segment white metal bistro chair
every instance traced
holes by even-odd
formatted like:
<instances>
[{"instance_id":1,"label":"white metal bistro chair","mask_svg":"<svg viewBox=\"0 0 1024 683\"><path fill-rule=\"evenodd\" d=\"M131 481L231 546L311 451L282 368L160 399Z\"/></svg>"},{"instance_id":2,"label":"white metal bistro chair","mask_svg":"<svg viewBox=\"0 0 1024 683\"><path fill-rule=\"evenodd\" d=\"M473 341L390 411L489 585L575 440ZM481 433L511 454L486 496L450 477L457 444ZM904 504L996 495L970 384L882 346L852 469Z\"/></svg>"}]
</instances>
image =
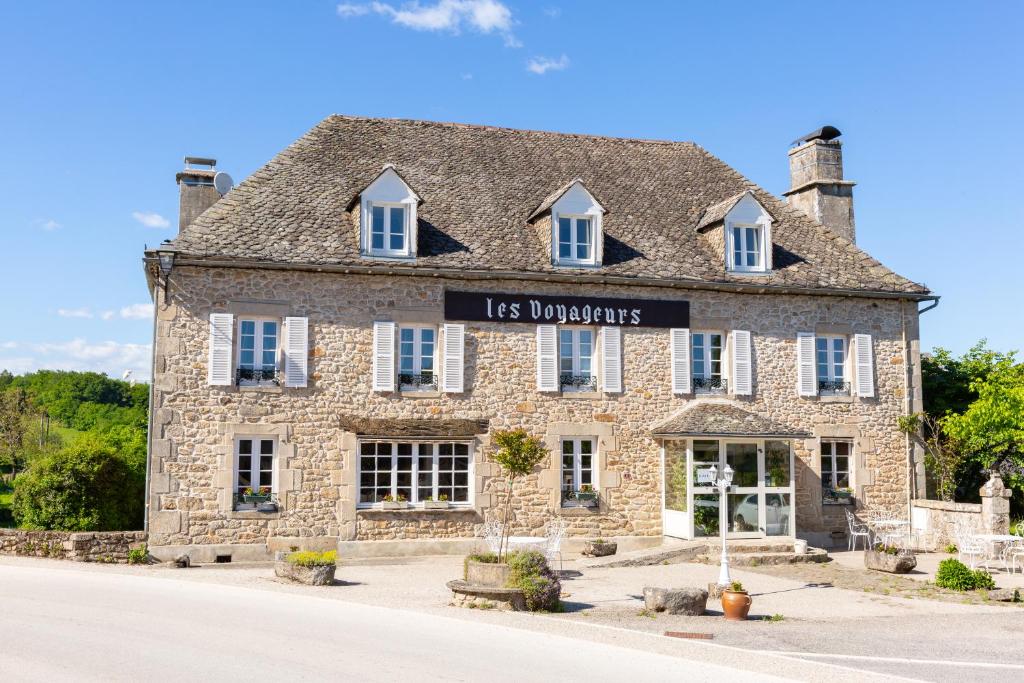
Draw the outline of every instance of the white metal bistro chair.
<instances>
[{"instance_id":1,"label":"white metal bistro chair","mask_svg":"<svg viewBox=\"0 0 1024 683\"><path fill-rule=\"evenodd\" d=\"M1014 535L1019 536L1018 540L1008 544L1004 550L1004 564L1010 573L1014 573L1019 568L1024 574L1024 524L1018 523Z\"/></svg>"},{"instance_id":2,"label":"white metal bistro chair","mask_svg":"<svg viewBox=\"0 0 1024 683\"><path fill-rule=\"evenodd\" d=\"M957 546L958 558L962 563L965 556L968 558L968 563L972 570L976 568L980 559L984 559L986 551L985 544L980 541L975 535L974 531L971 527L964 525L959 525L955 528L954 535Z\"/></svg>"},{"instance_id":3,"label":"white metal bistro chair","mask_svg":"<svg viewBox=\"0 0 1024 683\"><path fill-rule=\"evenodd\" d=\"M866 524L860 523L849 509L845 510L848 526L848 548L851 552L856 549L856 542L858 538L863 538L865 550L867 550L870 544L870 533Z\"/></svg>"},{"instance_id":4,"label":"white metal bistro chair","mask_svg":"<svg viewBox=\"0 0 1024 683\"><path fill-rule=\"evenodd\" d=\"M490 551L498 554L502 538L503 524L496 520L485 521L483 528L483 532L485 541Z\"/></svg>"},{"instance_id":5,"label":"white metal bistro chair","mask_svg":"<svg viewBox=\"0 0 1024 683\"><path fill-rule=\"evenodd\" d=\"M545 535L546 541L544 550L544 554L549 564L553 563L555 556L558 556L559 566L559 571L562 571L562 556L560 551L561 543L566 533L568 525L567 521L561 517L555 517L547 523L545 530Z\"/></svg>"}]
</instances>

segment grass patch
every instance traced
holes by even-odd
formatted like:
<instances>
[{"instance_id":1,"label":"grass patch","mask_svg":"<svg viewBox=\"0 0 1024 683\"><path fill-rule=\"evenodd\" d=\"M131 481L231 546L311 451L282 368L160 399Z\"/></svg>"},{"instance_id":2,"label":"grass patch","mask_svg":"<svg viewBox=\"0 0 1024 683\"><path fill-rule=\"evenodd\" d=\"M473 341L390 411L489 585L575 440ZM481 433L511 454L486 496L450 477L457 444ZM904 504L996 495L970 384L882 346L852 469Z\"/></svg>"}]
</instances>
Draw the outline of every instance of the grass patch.
<instances>
[{"instance_id":1,"label":"grass patch","mask_svg":"<svg viewBox=\"0 0 1024 683\"><path fill-rule=\"evenodd\" d=\"M307 551L302 551L290 553L286 558L288 562L296 566L307 567L332 566L336 566L337 556L337 552L332 550L323 552Z\"/></svg>"},{"instance_id":2,"label":"grass patch","mask_svg":"<svg viewBox=\"0 0 1024 683\"><path fill-rule=\"evenodd\" d=\"M785 617L781 614L777 613L772 615L764 617L763 621L770 623L778 623L784 621Z\"/></svg>"}]
</instances>

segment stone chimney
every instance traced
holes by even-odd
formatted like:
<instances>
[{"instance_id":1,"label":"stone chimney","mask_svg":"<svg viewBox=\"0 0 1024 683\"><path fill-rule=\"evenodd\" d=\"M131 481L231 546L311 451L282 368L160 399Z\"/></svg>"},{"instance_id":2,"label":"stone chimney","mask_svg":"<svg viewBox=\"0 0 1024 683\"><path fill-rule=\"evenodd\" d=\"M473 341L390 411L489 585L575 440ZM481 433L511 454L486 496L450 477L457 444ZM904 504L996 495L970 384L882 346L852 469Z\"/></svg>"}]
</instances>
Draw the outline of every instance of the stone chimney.
<instances>
[{"instance_id":1,"label":"stone chimney","mask_svg":"<svg viewBox=\"0 0 1024 683\"><path fill-rule=\"evenodd\" d=\"M184 158L185 168L176 174L176 180L179 187L180 204L179 209L179 233L207 209L219 200L221 196L214 184L214 178L217 172L215 159L188 156Z\"/></svg>"},{"instance_id":2,"label":"stone chimney","mask_svg":"<svg viewBox=\"0 0 1024 683\"><path fill-rule=\"evenodd\" d=\"M831 126L825 126L793 142L794 147L788 151L791 177L791 188L784 193L790 204L849 240L855 243L855 229L853 205L853 182L843 179L842 144L837 138L841 135L839 130Z\"/></svg>"}]
</instances>

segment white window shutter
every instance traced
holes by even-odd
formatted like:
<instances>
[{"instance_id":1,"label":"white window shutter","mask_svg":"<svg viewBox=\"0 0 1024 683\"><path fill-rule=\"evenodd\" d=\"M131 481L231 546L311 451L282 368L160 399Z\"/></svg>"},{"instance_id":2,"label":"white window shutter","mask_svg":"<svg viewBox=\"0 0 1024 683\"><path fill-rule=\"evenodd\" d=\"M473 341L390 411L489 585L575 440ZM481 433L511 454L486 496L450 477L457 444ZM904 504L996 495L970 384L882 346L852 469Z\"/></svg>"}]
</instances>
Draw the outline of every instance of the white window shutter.
<instances>
[{"instance_id":1,"label":"white window shutter","mask_svg":"<svg viewBox=\"0 0 1024 683\"><path fill-rule=\"evenodd\" d=\"M672 392L678 394L687 394L691 392L690 336L690 330L686 328L676 328L670 330L670 350L672 377Z\"/></svg>"},{"instance_id":2,"label":"white window shutter","mask_svg":"<svg viewBox=\"0 0 1024 683\"><path fill-rule=\"evenodd\" d=\"M285 386L300 388L307 386L308 364L308 317L286 317L284 321L285 325L284 365L285 375Z\"/></svg>"},{"instance_id":3,"label":"white window shutter","mask_svg":"<svg viewBox=\"0 0 1024 683\"><path fill-rule=\"evenodd\" d=\"M209 317L209 335L208 384L216 386L226 386L232 384L233 321L233 315L229 313L211 313Z\"/></svg>"},{"instance_id":4,"label":"white window shutter","mask_svg":"<svg viewBox=\"0 0 1024 683\"><path fill-rule=\"evenodd\" d=\"M373 355L373 391L395 391L395 322L374 322Z\"/></svg>"},{"instance_id":5,"label":"white window shutter","mask_svg":"<svg viewBox=\"0 0 1024 683\"><path fill-rule=\"evenodd\" d=\"M444 324L443 358L442 367L443 372L442 387L444 392L460 393L464 391L464 338L465 326L461 324Z\"/></svg>"},{"instance_id":6,"label":"white window shutter","mask_svg":"<svg viewBox=\"0 0 1024 683\"><path fill-rule=\"evenodd\" d=\"M734 394L746 396L752 394L752 360L751 337L750 332L745 330L733 330L732 335L732 378Z\"/></svg>"},{"instance_id":7,"label":"white window shutter","mask_svg":"<svg viewBox=\"0 0 1024 683\"><path fill-rule=\"evenodd\" d=\"M537 390L546 392L559 390L558 360L557 353L558 346L557 341L557 327L553 325L537 325Z\"/></svg>"},{"instance_id":8,"label":"white window shutter","mask_svg":"<svg viewBox=\"0 0 1024 683\"><path fill-rule=\"evenodd\" d=\"M873 351L871 334L855 334L854 338L855 352L855 370L856 394L863 397L874 397L875 393L873 361Z\"/></svg>"},{"instance_id":9,"label":"white window shutter","mask_svg":"<svg viewBox=\"0 0 1024 683\"><path fill-rule=\"evenodd\" d=\"M607 326L601 328L602 365L601 369L603 389L607 392L618 393L622 391L622 364L621 341L621 328Z\"/></svg>"},{"instance_id":10,"label":"white window shutter","mask_svg":"<svg viewBox=\"0 0 1024 683\"><path fill-rule=\"evenodd\" d=\"M797 334L797 391L799 396L817 396L817 385L815 367L815 334L802 332Z\"/></svg>"}]
</instances>

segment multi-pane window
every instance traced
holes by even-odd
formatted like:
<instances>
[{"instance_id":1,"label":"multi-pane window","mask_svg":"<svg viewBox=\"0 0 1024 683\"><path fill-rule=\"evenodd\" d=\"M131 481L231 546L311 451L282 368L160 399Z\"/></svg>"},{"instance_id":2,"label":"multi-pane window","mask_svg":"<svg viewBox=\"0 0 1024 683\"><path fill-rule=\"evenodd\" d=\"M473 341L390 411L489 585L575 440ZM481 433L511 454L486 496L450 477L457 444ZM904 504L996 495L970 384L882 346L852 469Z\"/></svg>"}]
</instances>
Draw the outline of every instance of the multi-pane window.
<instances>
[{"instance_id":1,"label":"multi-pane window","mask_svg":"<svg viewBox=\"0 0 1024 683\"><path fill-rule=\"evenodd\" d=\"M757 226L732 226L732 267L737 270L759 270L763 268L762 259L762 228Z\"/></svg>"},{"instance_id":2,"label":"multi-pane window","mask_svg":"<svg viewBox=\"0 0 1024 683\"><path fill-rule=\"evenodd\" d=\"M699 393L723 391L725 387L722 372L723 335L719 333L705 332L695 332L691 334L692 379L694 390Z\"/></svg>"},{"instance_id":3,"label":"multi-pane window","mask_svg":"<svg viewBox=\"0 0 1024 683\"><path fill-rule=\"evenodd\" d=\"M367 441L360 444L360 478L359 505L368 506L377 503L389 496L391 500L418 503L431 499L436 501L445 500L452 504L468 504L470 500L471 457L469 444L456 442L427 443L419 442Z\"/></svg>"},{"instance_id":4,"label":"multi-pane window","mask_svg":"<svg viewBox=\"0 0 1024 683\"><path fill-rule=\"evenodd\" d=\"M236 383L244 385L266 383L276 382L279 331L279 321L252 319L241 319L239 323L239 347Z\"/></svg>"},{"instance_id":5,"label":"multi-pane window","mask_svg":"<svg viewBox=\"0 0 1024 683\"><path fill-rule=\"evenodd\" d=\"M590 218L558 216L558 257L560 262L593 262L593 250L594 246L593 233L593 222Z\"/></svg>"},{"instance_id":6,"label":"multi-pane window","mask_svg":"<svg viewBox=\"0 0 1024 683\"><path fill-rule=\"evenodd\" d=\"M563 390L596 390L596 379L593 362L594 350L594 330L575 328L560 328L559 333L559 363L560 385Z\"/></svg>"},{"instance_id":7,"label":"multi-pane window","mask_svg":"<svg viewBox=\"0 0 1024 683\"><path fill-rule=\"evenodd\" d=\"M844 394L850 392L845 377L846 353L846 341L844 337L832 336L819 336L815 338L816 362L816 371L819 393L826 394Z\"/></svg>"},{"instance_id":8,"label":"multi-pane window","mask_svg":"<svg viewBox=\"0 0 1024 683\"><path fill-rule=\"evenodd\" d=\"M399 327L399 385L403 391L428 389L437 387L437 378L435 371L436 329L432 327Z\"/></svg>"},{"instance_id":9,"label":"multi-pane window","mask_svg":"<svg viewBox=\"0 0 1024 683\"><path fill-rule=\"evenodd\" d=\"M850 489L850 471L852 444L848 441L833 440L821 440L821 475L823 491L826 495L831 492Z\"/></svg>"},{"instance_id":10,"label":"multi-pane window","mask_svg":"<svg viewBox=\"0 0 1024 683\"><path fill-rule=\"evenodd\" d=\"M276 451L276 440L269 438L237 438L236 442L235 475L235 491L238 495L267 494L274 493L275 484L274 477L274 463Z\"/></svg>"},{"instance_id":11,"label":"multi-pane window","mask_svg":"<svg viewBox=\"0 0 1024 683\"><path fill-rule=\"evenodd\" d=\"M407 236L405 207L401 206L382 204L373 204L370 208L370 249L371 253L402 255L407 252Z\"/></svg>"},{"instance_id":12,"label":"multi-pane window","mask_svg":"<svg viewBox=\"0 0 1024 683\"><path fill-rule=\"evenodd\" d=\"M562 443L562 502L585 499L596 494L595 459L594 439L587 437L563 438Z\"/></svg>"}]
</instances>

